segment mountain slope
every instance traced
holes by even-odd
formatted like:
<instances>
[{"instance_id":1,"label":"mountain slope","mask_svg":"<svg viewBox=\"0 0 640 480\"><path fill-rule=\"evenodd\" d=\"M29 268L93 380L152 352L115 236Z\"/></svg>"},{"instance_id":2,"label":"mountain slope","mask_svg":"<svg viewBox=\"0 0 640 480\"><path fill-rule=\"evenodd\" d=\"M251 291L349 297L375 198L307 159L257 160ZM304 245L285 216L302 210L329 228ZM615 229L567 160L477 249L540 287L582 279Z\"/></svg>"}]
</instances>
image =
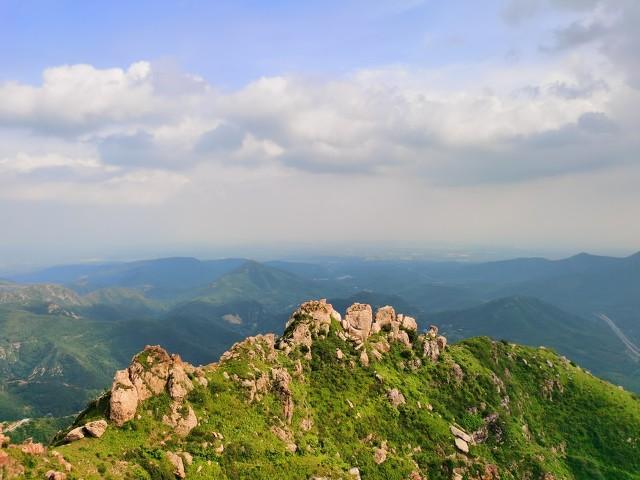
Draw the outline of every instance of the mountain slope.
<instances>
[{"instance_id":1,"label":"mountain slope","mask_svg":"<svg viewBox=\"0 0 640 480\"><path fill-rule=\"evenodd\" d=\"M533 346L544 345L555 349L598 375L635 390L640 390L640 365L604 322L585 319L569 313L535 298L525 297L509 297L488 302L480 306L458 311L442 312L431 316L430 320L440 326L452 340L484 335Z\"/></svg>"},{"instance_id":2,"label":"mountain slope","mask_svg":"<svg viewBox=\"0 0 640 480\"><path fill-rule=\"evenodd\" d=\"M59 434L55 453L22 453L40 449L29 444L0 450L9 471L21 465L27 478L42 478L68 466L76 478L205 479L304 479L308 478L445 480L598 479L638 480L640 476L640 403L637 397L598 379L549 351L477 338L448 347L434 330L418 337L414 323L386 307L372 318L371 309L361 303L350 307L342 321L329 304L310 301L293 314L282 339L270 335L250 338L234 346L218 363L196 369L158 347L150 347L135 357L129 369L118 372L110 394L97 400L76 421L74 430Z\"/></svg>"},{"instance_id":3,"label":"mountain slope","mask_svg":"<svg viewBox=\"0 0 640 480\"><path fill-rule=\"evenodd\" d=\"M277 311L291 308L303 300L319 293L320 288L316 283L310 280L305 280L291 273L271 267L252 261L248 261L236 269L220 277L198 296L196 300L217 304L238 301L260 301L266 308Z\"/></svg>"}]
</instances>

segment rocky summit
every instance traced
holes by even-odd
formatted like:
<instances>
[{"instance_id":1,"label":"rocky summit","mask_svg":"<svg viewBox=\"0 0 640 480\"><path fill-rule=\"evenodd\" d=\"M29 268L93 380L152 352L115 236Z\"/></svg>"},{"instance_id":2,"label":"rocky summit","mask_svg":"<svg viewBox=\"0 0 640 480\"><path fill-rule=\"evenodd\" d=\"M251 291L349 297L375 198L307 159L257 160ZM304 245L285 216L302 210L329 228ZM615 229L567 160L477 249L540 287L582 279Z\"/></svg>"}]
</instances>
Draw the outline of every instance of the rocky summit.
<instances>
[{"instance_id":1,"label":"rocky summit","mask_svg":"<svg viewBox=\"0 0 640 480\"><path fill-rule=\"evenodd\" d=\"M525 347L486 338L474 338L450 346L434 325L422 333L415 319L386 306L375 310L368 304L355 303L341 315L325 299L303 303L289 318L282 336L258 335L235 344L217 363L196 367L158 346L148 346L133 358L128 368L116 372L110 389L80 414L70 428L58 434L50 446L31 442L12 444L9 436L0 433L0 478L75 479L332 479L481 480L640 479L640 399L599 379L549 349Z\"/></svg>"}]
</instances>

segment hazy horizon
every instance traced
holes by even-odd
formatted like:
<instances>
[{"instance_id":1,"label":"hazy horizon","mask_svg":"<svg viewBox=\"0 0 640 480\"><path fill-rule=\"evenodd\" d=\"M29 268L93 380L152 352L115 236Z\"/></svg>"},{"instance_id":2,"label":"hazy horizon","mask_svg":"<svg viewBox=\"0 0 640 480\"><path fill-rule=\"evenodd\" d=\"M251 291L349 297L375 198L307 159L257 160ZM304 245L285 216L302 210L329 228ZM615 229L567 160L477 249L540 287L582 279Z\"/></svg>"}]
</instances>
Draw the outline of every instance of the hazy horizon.
<instances>
[{"instance_id":1,"label":"hazy horizon","mask_svg":"<svg viewBox=\"0 0 640 480\"><path fill-rule=\"evenodd\" d=\"M2 2L0 36L0 220L2 227L0 268L175 255L222 256L254 252L350 254L355 251L444 252L511 257L522 255L565 256L583 251L623 256L640 249L640 164L638 160L640 116L639 3L631 0L511 0L435 2L426 0L295 2L218 2L184 2Z\"/></svg>"}]
</instances>

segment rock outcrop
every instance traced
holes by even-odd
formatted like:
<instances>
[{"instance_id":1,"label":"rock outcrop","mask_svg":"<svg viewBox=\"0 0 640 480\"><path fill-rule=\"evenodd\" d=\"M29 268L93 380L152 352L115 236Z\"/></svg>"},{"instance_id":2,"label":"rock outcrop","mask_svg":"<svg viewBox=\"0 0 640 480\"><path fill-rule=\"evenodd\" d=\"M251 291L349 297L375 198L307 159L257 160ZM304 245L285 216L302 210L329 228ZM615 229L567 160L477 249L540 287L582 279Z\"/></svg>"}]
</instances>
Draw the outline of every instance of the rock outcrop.
<instances>
[{"instance_id":1,"label":"rock outcrop","mask_svg":"<svg viewBox=\"0 0 640 480\"><path fill-rule=\"evenodd\" d=\"M348 308L342 322L343 329L350 338L355 341L364 342L369 336L371 332L373 320L372 310L370 305L358 303L355 303Z\"/></svg>"},{"instance_id":2,"label":"rock outcrop","mask_svg":"<svg viewBox=\"0 0 640 480\"><path fill-rule=\"evenodd\" d=\"M279 354L288 355L295 350L301 352L308 359L312 359L313 342L330 334L333 321L337 328L334 332L341 338L353 342L358 353L357 361L366 368L373 362L379 361L390 351L392 342L401 343L406 348L413 348L417 323L413 317L396 313L392 306L379 307L374 316L370 305L357 303L349 307L343 317L324 299L304 302L293 314L287 323L284 335L278 341L273 334L250 337L236 344L221 357L219 365L242 358L251 361L259 361L274 365ZM109 419L118 427L136 418L141 403L153 396L167 394L171 400L169 410L162 416L162 422L171 428L175 435L185 438L198 424L198 418L186 398L196 385L207 386L208 382L203 370L182 361L179 356L169 354L159 346L148 346L133 358L129 367L115 373L109 403ZM265 371L252 366L248 375L241 376L224 371L223 378L235 382L245 390L248 403L259 402L271 391L281 402L283 426L291 425L295 407L291 385L292 379L303 380L304 368L298 356L292 373L286 368L276 366ZM422 339L422 350L425 357L437 361L446 344L446 338L437 335L437 328L433 327ZM96 421L71 430L65 438L68 443L87 436L100 437L108 427L106 421ZM405 397L395 388L388 391L389 401L395 408L406 402ZM169 452L168 456L176 467L176 476L180 477L182 458ZM336 358L354 365L355 360L337 348ZM386 457L386 445L376 451L376 459L383 462ZM416 368L420 366L420 358L413 362L409 367ZM287 435L287 445L295 445ZM287 431L276 425L277 431ZM375 341L368 341L375 334ZM214 365L206 368L219 368Z\"/></svg>"},{"instance_id":3,"label":"rock outcrop","mask_svg":"<svg viewBox=\"0 0 640 480\"><path fill-rule=\"evenodd\" d=\"M116 372L111 391L109 417L117 426L121 426L135 417L139 403L155 395L167 392L173 401L172 410L178 410L186 396L194 387L193 383L189 377L188 372L195 375L198 369L189 364L182 361L178 355L170 355L162 348L158 346L147 346L141 353L135 356L127 369ZM189 415L188 425L192 423L192 419ZM175 424L181 423L177 420L170 423ZM175 418L172 413L169 418ZM204 376L200 374L195 378Z\"/></svg>"},{"instance_id":4,"label":"rock outcrop","mask_svg":"<svg viewBox=\"0 0 640 480\"><path fill-rule=\"evenodd\" d=\"M438 327L432 325L427 333L423 336L423 356L432 360L433 361L437 361L441 353L445 350L447 343L445 336L438 335Z\"/></svg>"},{"instance_id":5,"label":"rock outcrop","mask_svg":"<svg viewBox=\"0 0 640 480\"><path fill-rule=\"evenodd\" d=\"M303 346L306 350L307 358L311 358L311 348L314 335L325 335L329 332L332 319L336 321L340 322L342 316L324 299L305 302L294 312L288 321L285 328L285 332L279 344L280 349L287 351L296 346Z\"/></svg>"}]
</instances>

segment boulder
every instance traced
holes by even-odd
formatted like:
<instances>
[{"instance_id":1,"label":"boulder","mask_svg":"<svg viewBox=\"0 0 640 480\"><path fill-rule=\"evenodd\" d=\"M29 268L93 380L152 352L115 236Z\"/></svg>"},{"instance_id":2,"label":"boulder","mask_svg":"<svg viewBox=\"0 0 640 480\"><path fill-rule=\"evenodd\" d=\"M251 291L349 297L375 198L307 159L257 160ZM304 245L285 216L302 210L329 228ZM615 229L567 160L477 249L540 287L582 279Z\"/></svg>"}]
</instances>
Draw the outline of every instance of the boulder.
<instances>
[{"instance_id":1,"label":"boulder","mask_svg":"<svg viewBox=\"0 0 640 480\"><path fill-rule=\"evenodd\" d=\"M393 406L397 408L397 407L406 403L406 401L404 395L397 389L395 388L388 391L387 396L390 402Z\"/></svg>"},{"instance_id":2,"label":"boulder","mask_svg":"<svg viewBox=\"0 0 640 480\"><path fill-rule=\"evenodd\" d=\"M348 308L342 323L344 329L352 339L361 342L363 342L370 336L373 320L371 305L356 303Z\"/></svg>"},{"instance_id":3,"label":"boulder","mask_svg":"<svg viewBox=\"0 0 640 480\"><path fill-rule=\"evenodd\" d=\"M348 472L349 474L352 478L352 480L361 480L360 472L358 467L351 467Z\"/></svg>"},{"instance_id":4,"label":"boulder","mask_svg":"<svg viewBox=\"0 0 640 480\"><path fill-rule=\"evenodd\" d=\"M85 436L83 427L77 427L68 432L64 439L65 442L73 442L81 439Z\"/></svg>"},{"instance_id":5,"label":"boulder","mask_svg":"<svg viewBox=\"0 0 640 480\"><path fill-rule=\"evenodd\" d=\"M99 420L95 421L89 422L83 426L84 430L87 435L96 438L100 438L105 432L108 426L107 422L104 420Z\"/></svg>"},{"instance_id":6,"label":"boulder","mask_svg":"<svg viewBox=\"0 0 640 480\"><path fill-rule=\"evenodd\" d=\"M118 370L115 375L111 390L110 403L110 418L117 426L121 426L128 421L132 420L135 416L139 400L138 392L130 378L128 370Z\"/></svg>"},{"instance_id":7,"label":"boulder","mask_svg":"<svg viewBox=\"0 0 640 480\"><path fill-rule=\"evenodd\" d=\"M402 320L401 328L408 331L417 331L417 324L416 320L412 317L405 315Z\"/></svg>"},{"instance_id":8,"label":"boulder","mask_svg":"<svg viewBox=\"0 0 640 480\"><path fill-rule=\"evenodd\" d=\"M388 454L386 441L381 443L382 444L380 448L376 448L374 452L374 462L379 465L383 463L387 458L387 452Z\"/></svg>"}]
</instances>

